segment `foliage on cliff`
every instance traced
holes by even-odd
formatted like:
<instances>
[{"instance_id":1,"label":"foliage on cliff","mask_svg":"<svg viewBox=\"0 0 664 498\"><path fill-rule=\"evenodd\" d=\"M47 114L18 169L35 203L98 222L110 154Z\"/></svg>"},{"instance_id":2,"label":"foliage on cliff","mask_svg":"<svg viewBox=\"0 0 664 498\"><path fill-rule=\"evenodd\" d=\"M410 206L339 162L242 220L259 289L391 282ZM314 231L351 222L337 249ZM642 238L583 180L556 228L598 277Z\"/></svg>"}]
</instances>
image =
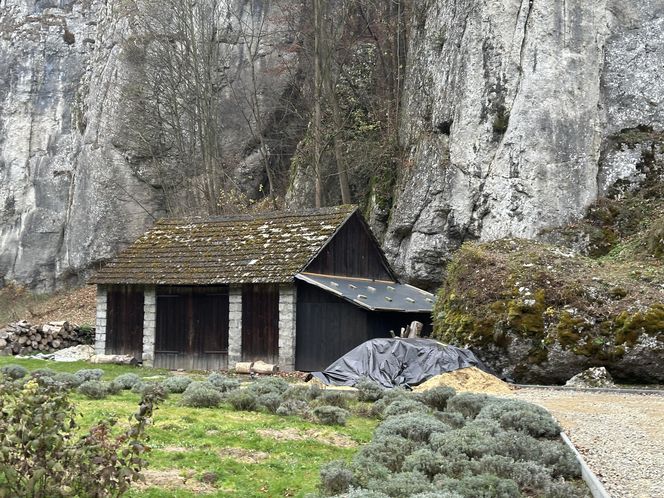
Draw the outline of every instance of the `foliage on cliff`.
<instances>
[{"instance_id":1,"label":"foliage on cliff","mask_svg":"<svg viewBox=\"0 0 664 498\"><path fill-rule=\"evenodd\" d=\"M501 240L484 244L466 243L455 256L434 309L435 336L446 342L507 352L517 344L528 345L521 362L510 373L518 378L526 376L528 368L551 361L550 354L552 350L562 351L596 364L617 365L628 352L644 343L664 345L664 267L661 260L649 257L637 259L618 256L595 260L555 246L524 240Z\"/></svg>"}]
</instances>

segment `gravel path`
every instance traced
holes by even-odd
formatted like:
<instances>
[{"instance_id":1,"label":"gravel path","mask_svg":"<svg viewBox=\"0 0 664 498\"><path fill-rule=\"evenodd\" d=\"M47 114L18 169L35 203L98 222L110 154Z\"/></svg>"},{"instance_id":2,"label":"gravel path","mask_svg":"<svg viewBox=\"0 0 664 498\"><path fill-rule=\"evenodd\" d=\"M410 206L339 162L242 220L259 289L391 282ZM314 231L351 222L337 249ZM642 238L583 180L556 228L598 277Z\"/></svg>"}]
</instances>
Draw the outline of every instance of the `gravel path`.
<instances>
[{"instance_id":1,"label":"gravel path","mask_svg":"<svg viewBox=\"0 0 664 498\"><path fill-rule=\"evenodd\" d=\"M555 391L540 389L522 389L514 393L517 398L543 406L555 416L588 464L603 483L612 498L664 498L664 395L625 394Z\"/></svg>"}]
</instances>

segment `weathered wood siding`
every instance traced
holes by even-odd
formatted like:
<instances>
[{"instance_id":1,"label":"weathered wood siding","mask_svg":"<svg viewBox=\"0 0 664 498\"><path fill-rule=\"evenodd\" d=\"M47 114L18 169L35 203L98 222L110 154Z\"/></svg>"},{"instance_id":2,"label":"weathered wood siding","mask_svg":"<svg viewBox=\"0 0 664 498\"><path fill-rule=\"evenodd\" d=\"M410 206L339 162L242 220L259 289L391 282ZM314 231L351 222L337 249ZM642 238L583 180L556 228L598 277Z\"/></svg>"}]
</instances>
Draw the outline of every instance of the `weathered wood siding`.
<instances>
[{"instance_id":1,"label":"weathered wood siding","mask_svg":"<svg viewBox=\"0 0 664 498\"><path fill-rule=\"evenodd\" d=\"M157 287L157 316L154 367L176 369L174 368L210 370L227 368L228 340L228 290L227 286L215 287L186 287L177 286L173 287Z\"/></svg>"},{"instance_id":2,"label":"weathered wood siding","mask_svg":"<svg viewBox=\"0 0 664 498\"><path fill-rule=\"evenodd\" d=\"M317 257L308 265L304 271L313 273L366 278L380 280L395 280L367 227L358 214L354 214L323 249Z\"/></svg>"},{"instance_id":3,"label":"weathered wood siding","mask_svg":"<svg viewBox=\"0 0 664 498\"><path fill-rule=\"evenodd\" d=\"M370 312L365 311L331 294L304 283L298 283L297 292L298 299L297 306L296 335L296 356L295 369L305 371L315 371L322 370L339 357L363 342L373 338L390 336L387 332L376 335L370 326Z\"/></svg>"},{"instance_id":4,"label":"weathered wood siding","mask_svg":"<svg viewBox=\"0 0 664 498\"><path fill-rule=\"evenodd\" d=\"M431 331L431 318L429 314L370 311L365 310L331 294L301 281L297 286L296 357L295 367L299 371L319 371L324 369L340 357L357 346L370 339L391 337L389 331L393 330L398 335L401 327L407 326L415 319L425 324L425 334Z\"/></svg>"},{"instance_id":5,"label":"weathered wood siding","mask_svg":"<svg viewBox=\"0 0 664 498\"><path fill-rule=\"evenodd\" d=\"M115 285L108 288L107 317L106 354L132 355L140 361L142 357L143 341L143 312L144 298L142 286Z\"/></svg>"},{"instance_id":6,"label":"weathered wood siding","mask_svg":"<svg viewBox=\"0 0 664 498\"><path fill-rule=\"evenodd\" d=\"M260 360L270 363L278 363L279 345L279 286L275 284L247 284L242 287L242 355L243 361L255 361Z\"/></svg>"}]
</instances>

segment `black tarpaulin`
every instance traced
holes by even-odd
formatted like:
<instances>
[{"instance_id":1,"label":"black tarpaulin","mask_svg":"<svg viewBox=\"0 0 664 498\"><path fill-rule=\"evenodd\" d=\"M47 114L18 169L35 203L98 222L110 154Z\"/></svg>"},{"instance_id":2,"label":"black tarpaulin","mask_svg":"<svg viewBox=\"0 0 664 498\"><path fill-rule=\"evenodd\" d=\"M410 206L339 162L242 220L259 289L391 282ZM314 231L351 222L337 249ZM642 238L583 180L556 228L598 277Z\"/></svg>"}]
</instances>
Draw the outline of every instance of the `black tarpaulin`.
<instances>
[{"instance_id":1,"label":"black tarpaulin","mask_svg":"<svg viewBox=\"0 0 664 498\"><path fill-rule=\"evenodd\" d=\"M360 378L366 377L388 388L400 386L415 386L434 376L459 369L473 366L489 372L480 360L469 350L443 344L435 340L419 338L415 339L391 338L393 339L376 339L368 341L355 348L333 363L324 372L312 372L313 376L328 385L354 386Z\"/></svg>"}]
</instances>

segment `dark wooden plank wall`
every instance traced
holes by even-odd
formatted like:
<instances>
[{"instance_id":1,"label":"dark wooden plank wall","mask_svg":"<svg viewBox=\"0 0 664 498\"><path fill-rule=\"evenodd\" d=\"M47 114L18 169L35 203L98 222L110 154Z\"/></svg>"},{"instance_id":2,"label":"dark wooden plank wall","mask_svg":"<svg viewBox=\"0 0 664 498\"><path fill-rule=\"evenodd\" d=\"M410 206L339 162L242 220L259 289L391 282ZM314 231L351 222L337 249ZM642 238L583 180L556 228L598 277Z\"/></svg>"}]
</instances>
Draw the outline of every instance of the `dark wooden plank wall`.
<instances>
[{"instance_id":1,"label":"dark wooden plank wall","mask_svg":"<svg viewBox=\"0 0 664 498\"><path fill-rule=\"evenodd\" d=\"M255 361L260 360L270 363L278 363L279 313L279 286L275 284L245 284L242 289L242 356L244 361Z\"/></svg>"},{"instance_id":2,"label":"dark wooden plank wall","mask_svg":"<svg viewBox=\"0 0 664 498\"><path fill-rule=\"evenodd\" d=\"M380 280L394 280L384 261L381 253L375 242L368 232L368 228L360 219L358 215L354 214L315 259L305 268L305 272L334 275L366 278Z\"/></svg>"},{"instance_id":3,"label":"dark wooden plank wall","mask_svg":"<svg viewBox=\"0 0 664 498\"><path fill-rule=\"evenodd\" d=\"M297 306L296 369L304 371L321 371L346 353L367 340L377 338L390 337L389 331L393 330L398 336L401 327L407 326L414 320L422 321L426 335L431 333L431 315L426 313L409 313L370 311L364 309L304 282L298 282L297 287Z\"/></svg>"},{"instance_id":4,"label":"dark wooden plank wall","mask_svg":"<svg viewBox=\"0 0 664 498\"><path fill-rule=\"evenodd\" d=\"M157 287L157 316L154 367L176 369L174 368L210 370L227 368L228 330L228 288L224 286L220 287Z\"/></svg>"},{"instance_id":5,"label":"dark wooden plank wall","mask_svg":"<svg viewBox=\"0 0 664 498\"><path fill-rule=\"evenodd\" d=\"M370 312L363 310L352 304L327 292L305 283L297 283L296 357L296 369L304 371L317 371L323 369L344 354L363 342L373 338L390 336L387 332L380 334L370 326Z\"/></svg>"},{"instance_id":6,"label":"dark wooden plank wall","mask_svg":"<svg viewBox=\"0 0 664 498\"><path fill-rule=\"evenodd\" d=\"M106 354L132 355L140 362L142 358L143 340L144 293L142 287L126 285L110 286L107 297L107 311Z\"/></svg>"}]
</instances>

